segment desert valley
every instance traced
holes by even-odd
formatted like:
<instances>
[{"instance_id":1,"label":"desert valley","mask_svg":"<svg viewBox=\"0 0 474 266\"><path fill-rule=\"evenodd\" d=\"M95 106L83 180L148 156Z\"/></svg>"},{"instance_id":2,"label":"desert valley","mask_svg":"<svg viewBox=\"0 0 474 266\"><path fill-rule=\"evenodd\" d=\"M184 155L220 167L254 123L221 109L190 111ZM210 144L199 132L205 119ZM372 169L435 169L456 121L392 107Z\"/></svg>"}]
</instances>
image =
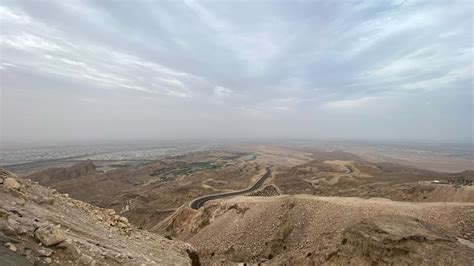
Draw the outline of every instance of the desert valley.
<instances>
[{"instance_id":1,"label":"desert valley","mask_svg":"<svg viewBox=\"0 0 474 266\"><path fill-rule=\"evenodd\" d=\"M256 264L315 265L432 264L471 265L474 254L474 173L469 167L470 159L465 154L445 153L418 150L418 164L426 166L426 160L446 160L446 164L467 166L466 171L449 168L442 171L400 164L381 153L386 161L373 160L375 153L352 153L341 150L332 144L243 144L194 145L168 150L162 154L130 159L126 152L112 160L109 152L106 159L86 155L72 159L57 158L46 162L27 162L12 164L2 171L2 199L1 203L2 263L48 263L61 265L160 264ZM415 149L398 148L398 152L414 153Z\"/></svg>"}]
</instances>

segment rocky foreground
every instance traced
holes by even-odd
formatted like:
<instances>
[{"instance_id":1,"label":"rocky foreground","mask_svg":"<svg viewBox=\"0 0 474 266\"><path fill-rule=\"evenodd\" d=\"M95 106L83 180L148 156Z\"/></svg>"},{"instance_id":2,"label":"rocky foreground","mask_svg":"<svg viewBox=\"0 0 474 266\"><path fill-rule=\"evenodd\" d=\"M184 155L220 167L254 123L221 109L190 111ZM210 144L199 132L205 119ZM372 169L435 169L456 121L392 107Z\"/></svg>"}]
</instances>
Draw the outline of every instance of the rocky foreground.
<instances>
[{"instance_id":1,"label":"rocky foreground","mask_svg":"<svg viewBox=\"0 0 474 266\"><path fill-rule=\"evenodd\" d=\"M170 240L131 225L126 218L118 215L111 209L103 209L71 198L66 194L62 194L53 189L48 189L28 179L22 179L5 170L0 169L0 265L28 265L32 264L73 265L114 265L118 264L135 265L185 265L198 264L198 258L195 251L190 245L183 242Z\"/></svg>"}]
</instances>

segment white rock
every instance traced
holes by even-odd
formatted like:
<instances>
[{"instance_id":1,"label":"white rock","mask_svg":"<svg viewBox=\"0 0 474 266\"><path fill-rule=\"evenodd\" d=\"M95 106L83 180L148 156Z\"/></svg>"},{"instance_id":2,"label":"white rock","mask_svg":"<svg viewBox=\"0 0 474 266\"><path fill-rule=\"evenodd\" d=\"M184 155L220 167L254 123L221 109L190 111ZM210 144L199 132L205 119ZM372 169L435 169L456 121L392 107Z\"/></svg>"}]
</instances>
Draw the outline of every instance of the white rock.
<instances>
[{"instance_id":1,"label":"white rock","mask_svg":"<svg viewBox=\"0 0 474 266\"><path fill-rule=\"evenodd\" d=\"M50 246L64 241L66 238L63 232L60 228L60 226L56 226L49 225L38 228L35 232L35 237L39 240L46 246Z\"/></svg>"},{"instance_id":2,"label":"white rock","mask_svg":"<svg viewBox=\"0 0 474 266\"><path fill-rule=\"evenodd\" d=\"M6 243L5 246L9 248L11 251L16 252L17 251L17 247L15 246L11 243Z\"/></svg>"},{"instance_id":3,"label":"white rock","mask_svg":"<svg viewBox=\"0 0 474 266\"><path fill-rule=\"evenodd\" d=\"M44 257L48 257L52 255L53 251L50 249L42 249L38 250L38 252L39 256Z\"/></svg>"},{"instance_id":4,"label":"white rock","mask_svg":"<svg viewBox=\"0 0 474 266\"><path fill-rule=\"evenodd\" d=\"M18 189L20 188L20 184L16 181L16 179L9 177L4 180L4 184L3 184L6 189Z\"/></svg>"}]
</instances>

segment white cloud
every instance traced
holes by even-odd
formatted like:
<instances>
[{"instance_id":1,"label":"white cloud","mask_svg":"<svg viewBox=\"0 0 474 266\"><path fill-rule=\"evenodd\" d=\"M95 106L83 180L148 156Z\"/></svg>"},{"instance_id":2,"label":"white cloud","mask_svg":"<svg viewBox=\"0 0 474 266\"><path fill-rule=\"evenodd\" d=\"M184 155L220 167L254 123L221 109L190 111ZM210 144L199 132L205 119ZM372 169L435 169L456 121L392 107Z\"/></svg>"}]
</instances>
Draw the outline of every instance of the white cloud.
<instances>
[{"instance_id":1,"label":"white cloud","mask_svg":"<svg viewBox=\"0 0 474 266\"><path fill-rule=\"evenodd\" d=\"M413 30L421 30L432 25L436 24L438 17L442 14L442 10L434 8L424 8L423 12L406 10L402 9L394 9L386 12L382 12L380 16L374 18L355 25L356 26L341 34L338 42L348 42L351 44L341 53L346 57L350 59L371 48L388 38L404 31Z\"/></svg>"},{"instance_id":2,"label":"white cloud","mask_svg":"<svg viewBox=\"0 0 474 266\"><path fill-rule=\"evenodd\" d=\"M195 79L199 77L161 65L155 62L144 60L132 55L91 44L83 42L79 45L74 45L77 41L62 36L60 31L46 27L41 23L36 23L32 18L25 15L19 15L13 11L3 8L0 12L8 14L9 18L23 21L32 26L16 31L10 30L5 34L0 42L2 49L7 48L26 52L32 55L24 59L11 58L7 55L3 56L2 61L14 61L16 66L21 66L32 71L42 72L89 82L95 86L113 89L123 88L148 93L158 94L175 97L188 97L192 95L182 79ZM5 69L8 63L2 62L2 69Z\"/></svg>"},{"instance_id":3,"label":"white cloud","mask_svg":"<svg viewBox=\"0 0 474 266\"><path fill-rule=\"evenodd\" d=\"M442 76L430 79L423 80L415 82L404 84L400 86L400 89L405 90L427 90L446 89L451 89L456 82L472 80L473 74L474 74L472 68L468 66L450 71Z\"/></svg>"},{"instance_id":4,"label":"white cloud","mask_svg":"<svg viewBox=\"0 0 474 266\"><path fill-rule=\"evenodd\" d=\"M34 88L37 96L55 91L66 95L84 94L76 99L98 99L104 102L127 95L159 103L148 108L162 114L162 106L187 118L191 113L201 116L214 115L238 117L242 114L257 120L292 117L291 124L307 126L299 117L306 116L309 122L320 114L326 115L349 116L352 111L367 114L373 106L379 107L388 100L396 106L417 97L431 95L432 110L456 110L459 120L468 119L466 97L473 78L472 9L469 3L461 1L447 4L442 2L361 1L355 6L337 1L327 6L318 2L304 1L297 5L276 1L253 3L241 2L227 3L190 1L171 1L163 2L143 1L132 4L121 1L112 3L99 1L74 2L54 1L40 5L26 2L10 2L0 4L1 40L0 39L2 80L17 98L28 97L14 89L21 86ZM417 118L427 110L414 104L411 111ZM404 121L398 113L387 114L397 120ZM73 86L56 85L70 82Z\"/></svg>"},{"instance_id":5,"label":"white cloud","mask_svg":"<svg viewBox=\"0 0 474 266\"><path fill-rule=\"evenodd\" d=\"M367 106L373 102L378 98L376 97L361 97L361 98L339 100L337 100L325 102L321 105L321 108L327 110L350 110L362 108Z\"/></svg>"},{"instance_id":6,"label":"white cloud","mask_svg":"<svg viewBox=\"0 0 474 266\"><path fill-rule=\"evenodd\" d=\"M59 52L66 52L65 48L60 46L55 43L35 35L26 32L22 32L17 35L11 36L4 36L1 41L1 44L9 46L13 48L24 50L33 50L38 49L46 51Z\"/></svg>"},{"instance_id":7,"label":"white cloud","mask_svg":"<svg viewBox=\"0 0 474 266\"><path fill-rule=\"evenodd\" d=\"M10 63L2 62L0 65L0 70L4 70L10 68L14 68L18 66L15 65Z\"/></svg>"},{"instance_id":8,"label":"white cloud","mask_svg":"<svg viewBox=\"0 0 474 266\"><path fill-rule=\"evenodd\" d=\"M30 17L21 12L2 6L0 6L0 23L17 24L31 24L31 20Z\"/></svg>"},{"instance_id":9,"label":"white cloud","mask_svg":"<svg viewBox=\"0 0 474 266\"><path fill-rule=\"evenodd\" d=\"M224 97L231 96L233 93L234 92L230 89L221 86L218 86L214 87L214 94L219 97Z\"/></svg>"},{"instance_id":10,"label":"white cloud","mask_svg":"<svg viewBox=\"0 0 474 266\"><path fill-rule=\"evenodd\" d=\"M220 18L219 18L213 14L206 8L197 2L193 0L184 0L185 4L199 16L208 26L216 31L220 32L221 31L229 30L230 27L228 23L224 20Z\"/></svg>"}]
</instances>

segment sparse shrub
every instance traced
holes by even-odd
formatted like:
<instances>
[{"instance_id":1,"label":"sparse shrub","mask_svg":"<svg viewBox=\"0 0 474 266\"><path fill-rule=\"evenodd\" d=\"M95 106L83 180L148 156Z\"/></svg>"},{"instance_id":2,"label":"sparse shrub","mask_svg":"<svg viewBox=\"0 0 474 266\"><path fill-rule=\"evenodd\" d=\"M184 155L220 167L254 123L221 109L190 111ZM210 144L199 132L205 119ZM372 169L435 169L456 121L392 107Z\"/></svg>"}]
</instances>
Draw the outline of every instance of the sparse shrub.
<instances>
[{"instance_id":1,"label":"sparse shrub","mask_svg":"<svg viewBox=\"0 0 474 266\"><path fill-rule=\"evenodd\" d=\"M348 241L347 238L343 238L341 242L342 245L345 245L347 242Z\"/></svg>"},{"instance_id":2,"label":"sparse shrub","mask_svg":"<svg viewBox=\"0 0 474 266\"><path fill-rule=\"evenodd\" d=\"M0 220L7 220L8 218L8 213L2 210L0 210Z\"/></svg>"}]
</instances>

